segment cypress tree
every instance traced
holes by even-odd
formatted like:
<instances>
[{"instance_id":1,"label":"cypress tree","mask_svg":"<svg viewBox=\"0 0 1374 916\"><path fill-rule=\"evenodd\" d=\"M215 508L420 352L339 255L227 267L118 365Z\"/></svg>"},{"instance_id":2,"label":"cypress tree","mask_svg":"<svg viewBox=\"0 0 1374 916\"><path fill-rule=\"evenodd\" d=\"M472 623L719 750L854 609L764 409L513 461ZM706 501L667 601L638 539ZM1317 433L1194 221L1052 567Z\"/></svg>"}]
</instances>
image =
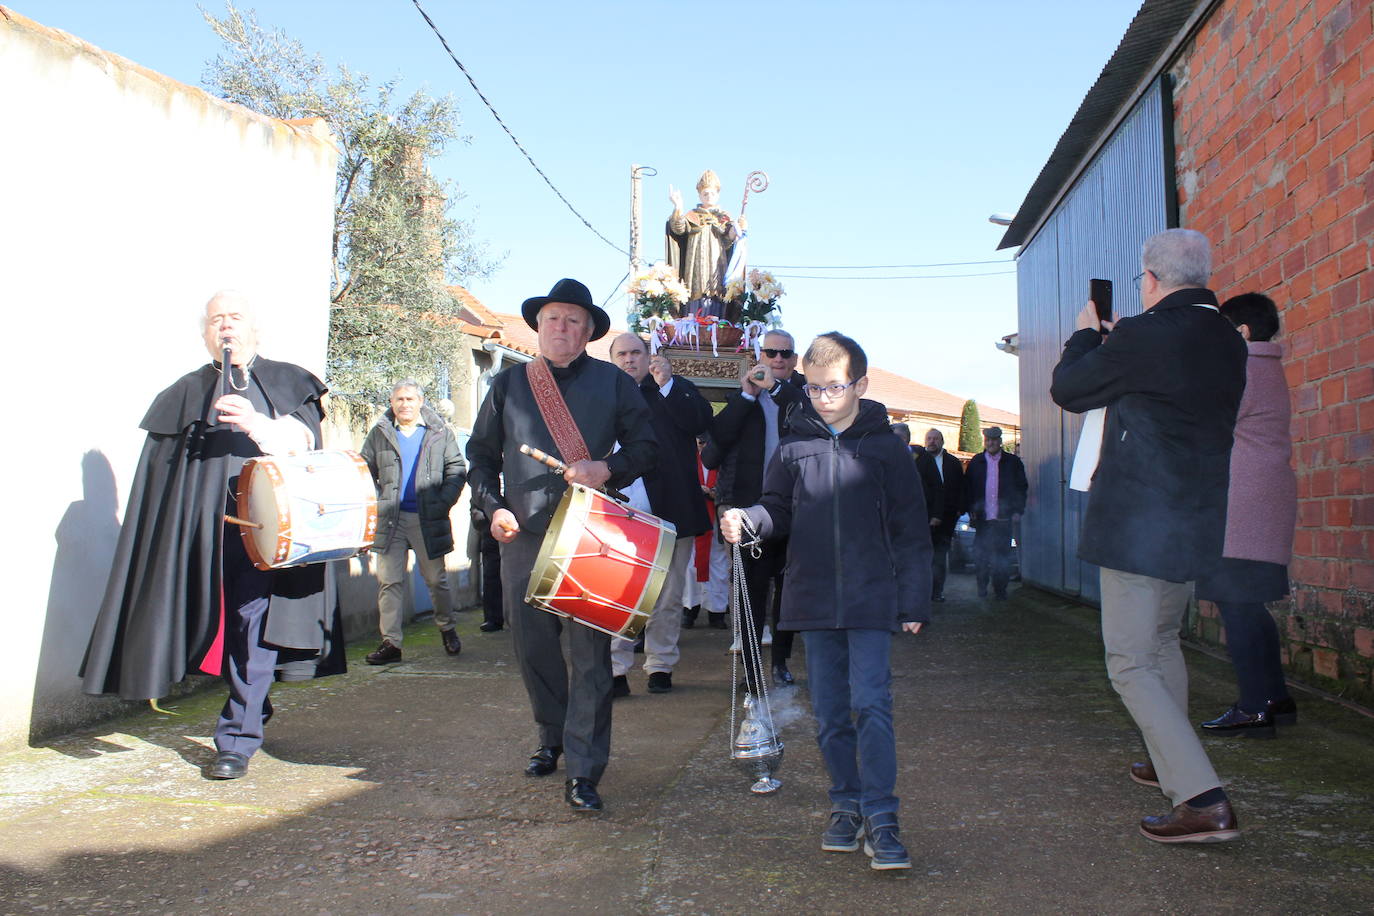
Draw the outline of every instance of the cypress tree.
<instances>
[{"instance_id":1,"label":"cypress tree","mask_svg":"<svg viewBox=\"0 0 1374 916\"><path fill-rule=\"evenodd\" d=\"M958 444L958 449L963 452L970 453L979 453L982 449L982 440L980 416L977 404L974 400L968 400L963 407L959 431Z\"/></svg>"}]
</instances>

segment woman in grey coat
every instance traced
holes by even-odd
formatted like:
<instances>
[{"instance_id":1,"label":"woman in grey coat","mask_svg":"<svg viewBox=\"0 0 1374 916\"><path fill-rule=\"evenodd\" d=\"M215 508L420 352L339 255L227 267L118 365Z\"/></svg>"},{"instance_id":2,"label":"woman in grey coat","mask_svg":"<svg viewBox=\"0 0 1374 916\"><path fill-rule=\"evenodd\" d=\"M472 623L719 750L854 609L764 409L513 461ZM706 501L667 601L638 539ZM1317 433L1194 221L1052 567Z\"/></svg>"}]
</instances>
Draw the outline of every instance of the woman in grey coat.
<instances>
[{"instance_id":1,"label":"woman in grey coat","mask_svg":"<svg viewBox=\"0 0 1374 916\"><path fill-rule=\"evenodd\" d=\"M1229 298L1219 309L1248 341L1247 381L1237 420L1231 457L1225 544L1221 564L1197 581L1197 597L1215 602L1221 615L1240 693L1239 700L1221 716L1201 724L1205 734L1273 738L1276 724L1296 723L1296 707L1286 687L1281 663L1278 628L1265 604L1288 595L1288 563L1291 557L1296 519L1296 480L1291 466L1290 397L1281 361L1281 345L1272 340L1281 326L1274 301L1256 292Z\"/></svg>"}]
</instances>

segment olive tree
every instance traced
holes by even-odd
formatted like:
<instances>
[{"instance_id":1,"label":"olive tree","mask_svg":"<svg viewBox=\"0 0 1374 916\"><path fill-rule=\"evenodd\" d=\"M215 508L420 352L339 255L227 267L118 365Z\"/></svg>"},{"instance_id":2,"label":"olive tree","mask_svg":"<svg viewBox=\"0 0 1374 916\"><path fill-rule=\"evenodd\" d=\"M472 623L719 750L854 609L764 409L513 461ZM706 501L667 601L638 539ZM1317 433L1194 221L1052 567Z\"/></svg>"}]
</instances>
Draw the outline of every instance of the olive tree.
<instances>
[{"instance_id":1,"label":"olive tree","mask_svg":"<svg viewBox=\"0 0 1374 916\"><path fill-rule=\"evenodd\" d=\"M474 237L471 222L453 217L452 206L462 197L454 186L437 182L423 164L455 141L463 142L457 105L451 95L436 99L421 90L401 99L396 79L374 85L369 77L340 64L332 74L320 58L281 30L262 27L253 11L241 11L229 2L223 19L201 10L208 25L224 41L223 51L207 64L202 83L224 98L277 119L322 118L333 132L340 152L336 182L327 381L336 397L383 403L395 379L412 377L428 383L446 374L447 357L463 344L452 317L459 308L445 286L489 275L497 264Z\"/></svg>"}]
</instances>

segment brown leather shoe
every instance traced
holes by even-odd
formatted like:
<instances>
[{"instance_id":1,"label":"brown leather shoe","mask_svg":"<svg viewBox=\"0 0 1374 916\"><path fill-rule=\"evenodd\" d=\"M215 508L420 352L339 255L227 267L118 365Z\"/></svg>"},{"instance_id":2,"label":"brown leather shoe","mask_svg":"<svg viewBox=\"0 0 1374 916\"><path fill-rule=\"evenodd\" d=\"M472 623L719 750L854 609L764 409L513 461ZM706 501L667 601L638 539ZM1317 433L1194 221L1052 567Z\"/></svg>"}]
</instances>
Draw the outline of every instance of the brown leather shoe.
<instances>
[{"instance_id":1,"label":"brown leather shoe","mask_svg":"<svg viewBox=\"0 0 1374 916\"><path fill-rule=\"evenodd\" d=\"M1130 778L1139 784L1157 788L1161 788L1152 761L1145 762L1133 762L1130 767Z\"/></svg>"},{"instance_id":2,"label":"brown leather shoe","mask_svg":"<svg viewBox=\"0 0 1374 916\"><path fill-rule=\"evenodd\" d=\"M1140 831L1146 838L1163 843L1208 843L1234 840L1240 837L1237 820L1228 801L1224 800L1203 808L1195 808L1185 802L1178 805L1169 814L1162 816L1147 816L1141 820Z\"/></svg>"}]
</instances>

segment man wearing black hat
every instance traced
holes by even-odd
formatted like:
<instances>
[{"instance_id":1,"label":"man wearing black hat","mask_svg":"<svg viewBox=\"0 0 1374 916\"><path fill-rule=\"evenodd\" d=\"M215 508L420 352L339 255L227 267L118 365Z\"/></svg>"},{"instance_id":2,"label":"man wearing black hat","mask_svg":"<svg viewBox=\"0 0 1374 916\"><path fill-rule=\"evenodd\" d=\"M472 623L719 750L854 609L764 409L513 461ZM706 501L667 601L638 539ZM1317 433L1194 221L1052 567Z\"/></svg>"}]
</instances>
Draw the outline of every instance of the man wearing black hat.
<instances>
[{"instance_id":1,"label":"man wearing black hat","mask_svg":"<svg viewBox=\"0 0 1374 916\"><path fill-rule=\"evenodd\" d=\"M964 502L976 532L974 546L976 584L979 597L986 597L990 579L996 600L1006 600L1009 579L1013 526L1024 513L1028 495L1028 482L1023 464L1017 456L1002 451L1002 429L995 426L983 430L985 451L971 458L964 479Z\"/></svg>"},{"instance_id":2,"label":"man wearing black hat","mask_svg":"<svg viewBox=\"0 0 1374 916\"><path fill-rule=\"evenodd\" d=\"M657 447L645 401L631 377L614 366L586 355L586 344L607 334L611 321L579 281L563 278L546 296L530 298L522 304L523 319L538 332L539 354L533 362L505 369L495 377L477 416L467 451L473 500L491 519L491 533L500 543L505 619L512 629L516 654L539 731L539 745L525 769L526 776L541 777L555 772L560 756L566 756L565 800L577 811L600 811L603 805L596 787L609 759L612 703L611 636L581 624L568 626L570 673L562 651L563 618L535 609L523 600L546 528L569 482L591 487L622 487L654 468ZM568 467L561 475L519 452L522 443L560 458Z\"/></svg>"}]
</instances>

